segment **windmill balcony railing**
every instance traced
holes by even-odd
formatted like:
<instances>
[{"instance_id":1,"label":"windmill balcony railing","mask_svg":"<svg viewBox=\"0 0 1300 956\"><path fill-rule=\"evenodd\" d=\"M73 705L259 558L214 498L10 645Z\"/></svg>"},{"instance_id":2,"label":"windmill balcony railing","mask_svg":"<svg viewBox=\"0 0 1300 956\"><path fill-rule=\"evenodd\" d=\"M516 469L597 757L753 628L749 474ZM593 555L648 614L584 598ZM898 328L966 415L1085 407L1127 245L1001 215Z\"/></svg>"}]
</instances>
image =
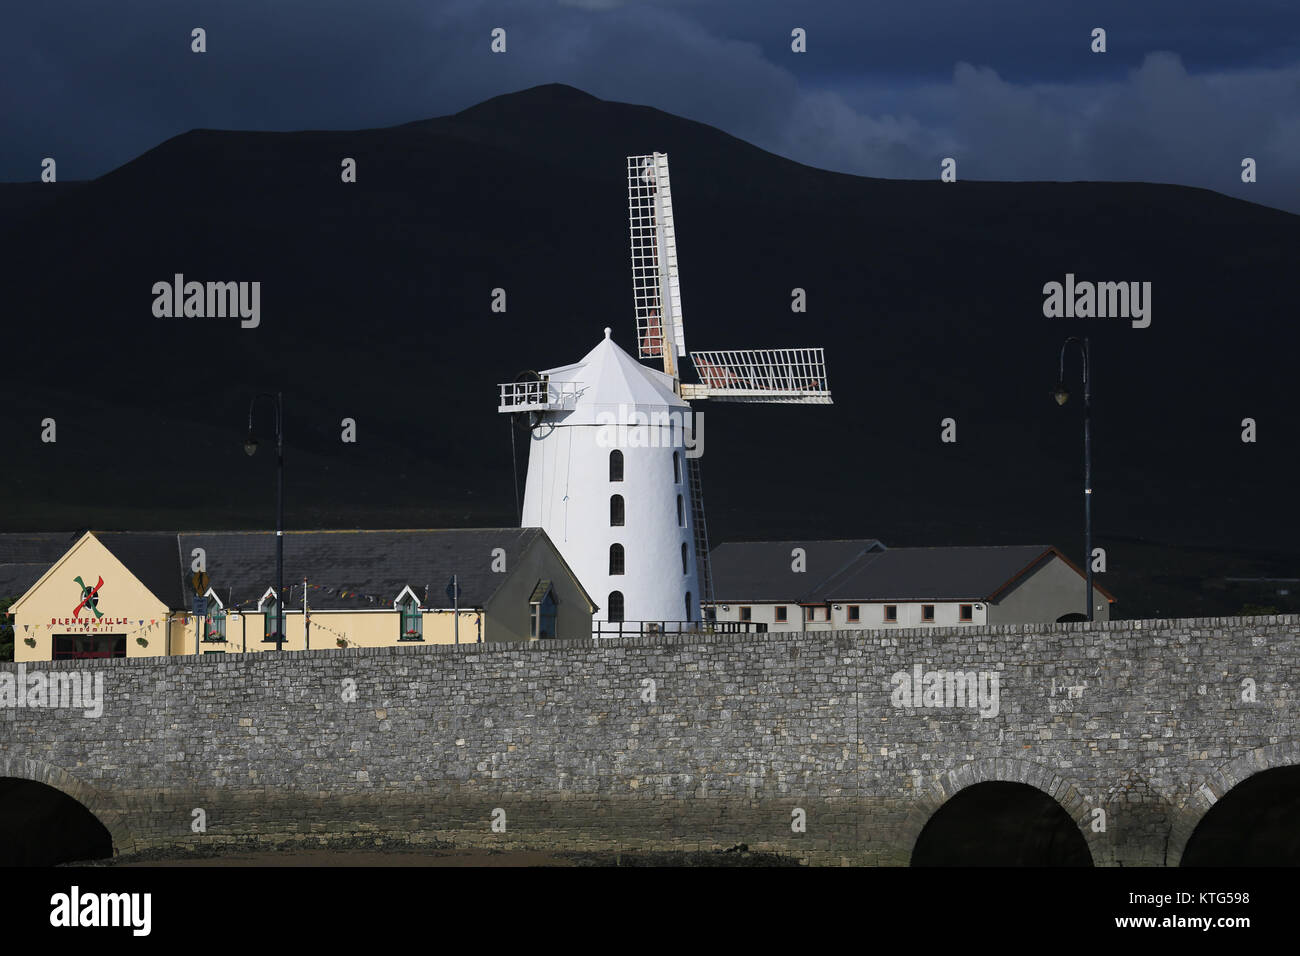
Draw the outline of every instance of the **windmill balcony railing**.
<instances>
[{"instance_id":1,"label":"windmill balcony railing","mask_svg":"<svg viewBox=\"0 0 1300 956\"><path fill-rule=\"evenodd\" d=\"M499 384L499 412L506 413L541 410L569 409L573 407L581 391L581 383L571 382L551 382L543 380L534 380Z\"/></svg>"},{"instance_id":2,"label":"windmill balcony railing","mask_svg":"<svg viewBox=\"0 0 1300 956\"><path fill-rule=\"evenodd\" d=\"M592 621L592 630L594 639L651 636L658 636L668 634L717 634L762 633L768 630L767 624L761 622L679 621Z\"/></svg>"}]
</instances>

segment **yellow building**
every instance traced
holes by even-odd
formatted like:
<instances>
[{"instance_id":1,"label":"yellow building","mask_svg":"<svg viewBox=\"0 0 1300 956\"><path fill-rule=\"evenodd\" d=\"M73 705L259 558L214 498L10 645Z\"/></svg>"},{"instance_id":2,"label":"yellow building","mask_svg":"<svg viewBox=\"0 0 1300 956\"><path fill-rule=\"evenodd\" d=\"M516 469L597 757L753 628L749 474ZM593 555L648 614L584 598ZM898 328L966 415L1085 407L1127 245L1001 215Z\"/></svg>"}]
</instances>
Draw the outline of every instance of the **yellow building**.
<instances>
[{"instance_id":1,"label":"yellow building","mask_svg":"<svg viewBox=\"0 0 1300 956\"><path fill-rule=\"evenodd\" d=\"M593 603L543 530L517 528L374 531L286 531L284 538L284 650L590 638ZM275 533L271 532L152 533L86 532L9 608L13 618L16 662L54 659L257 652L277 649ZM199 608L193 588L195 568L207 575ZM453 603L450 586L454 575L459 593Z\"/></svg>"}]
</instances>

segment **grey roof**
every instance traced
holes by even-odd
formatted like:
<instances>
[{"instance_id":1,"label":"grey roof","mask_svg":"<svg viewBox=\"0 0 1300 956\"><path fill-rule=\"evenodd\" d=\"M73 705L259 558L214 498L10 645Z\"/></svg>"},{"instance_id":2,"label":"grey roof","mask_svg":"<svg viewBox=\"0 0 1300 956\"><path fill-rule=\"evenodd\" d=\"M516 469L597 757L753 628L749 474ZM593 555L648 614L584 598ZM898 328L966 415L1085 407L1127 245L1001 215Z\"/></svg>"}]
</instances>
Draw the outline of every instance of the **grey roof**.
<instances>
[{"instance_id":1,"label":"grey roof","mask_svg":"<svg viewBox=\"0 0 1300 956\"><path fill-rule=\"evenodd\" d=\"M885 546L875 538L820 541L738 542L723 543L710 551L710 564L715 602L786 601L797 603L809 597L820 584L865 555L883 550ZM792 552L797 547L805 550L805 572L794 572Z\"/></svg>"},{"instance_id":2,"label":"grey roof","mask_svg":"<svg viewBox=\"0 0 1300 956\"><path fill-rule=\"evenodd\" d=\"M93 531L94 536L156 597L171 609L185 607L185 593L176 535L167 533L113 532Z\"/></svg>"},{"instance_id":3,"label":"grey roof","mask_svg":"<svg viewBox=\"0 0 1300 956\"><path fill-rule=\"evenodd\" d=\"M46 572L53 562L36 563L0 563L0 599L7 598L15 599L26 593Z\"/></svg>"},{"instance_id":4,"label":"grey roof","mask_svg":"<svg viewBox=\"0 0 1300 956\"><path fill-rule=\"evenodd\" d=\"M170 608L183 607L182 580L175 535L165 533L105 532L93 531L94 536L152 593ZM0 597L20 597L80 540L84 532L57 532L53 533L0 533Z\"/></svg>"},{"instance_id":5,"label":"grey roof","mask_svg":"<svg viewBox=\"0 0 1300 956\"><path fill-rule=\"evenodd\" d=\"M992 546L896 548L870 555L820 585L813 596L815 601L919 601L990 600L1020 576L1059 553L1048 545L1021 546Z\"/></svg>"},{"instance_id":6,"label":"grey roof","mask_svg":"<svg viewBox=\"0 0 1300 956\"><path fill-rule=\"evenodd\" d=\"M721 545L710 553L716 603L796 603L994 600L1017 580L1056 556L1078 573L1082 572L1051 545L887 548L874 539L846 541L735 542ZM803 546L807 555L806 573L793 573L791 549ZM1096 589L1113 602L1113 595L1096 583Z\"/></svg>"},{"instance_id":7,"label":"grey roof","mask_svg":"<svg viewBox=\"0 0 1300 956\"><path fill-rule=\"evenodd\" d=\"M403 588L409 586L424 607L450 607L445 591L453 573L458 576L461 607L482 608L509 575L492 571L493 549L504 549L507 569L513 568L520 557L543 532L535 528L491 528L487 529L291 531L284 534L284 572L286 601L291 608L301 606L303 578L308 579L310 607L321 609L390 609ZM254 608L267 589L275 586L276 570L274 532L198 532L179 534L180 552L188 570L193 548L205 548L210 585L225 607Z\"/></svg>"},{"instance_id":8,"label":"grey roof","mask_svg":"<svg viewBox=\"0 0 1300 956\"><path fill-rule=\"evenodd\" d=\"M45 571L67 552L76 541L81 537L81 533L67 532L13 532L0 534L0 565L43 564Z\"/></svg>"}]
</instances>

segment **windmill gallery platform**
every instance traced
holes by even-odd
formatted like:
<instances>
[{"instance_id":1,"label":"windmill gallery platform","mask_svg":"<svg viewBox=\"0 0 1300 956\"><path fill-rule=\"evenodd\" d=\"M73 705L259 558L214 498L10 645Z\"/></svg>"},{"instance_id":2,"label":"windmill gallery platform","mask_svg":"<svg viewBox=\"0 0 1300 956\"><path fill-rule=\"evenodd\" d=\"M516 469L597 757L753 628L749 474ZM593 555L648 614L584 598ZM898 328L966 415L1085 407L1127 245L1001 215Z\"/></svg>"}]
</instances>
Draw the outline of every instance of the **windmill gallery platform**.
<instances>
[{"instance_id":1,"label":"windmill gallery platform","mask_svg":"<svg viewBox=\"0 0 1300 956\"><path fill-rule=\"evenodd\" d=\"M1086 865L1177 865L1216 815L1241 811L1235 796L1266 778L1284 782L1280 800L1296 802L1300 761L1300 616L1276 616L793 634L677 635L619 640L313 651L190 659L134 659L26 664L25 682L92 666L104 676L102 716L91 719L75 708L0 706L0 820L14 817L15 800L77 801L105 827L114 852L240 843L305 845L375 839L482 846L581 849L713 849L741 843L825 864L908 864L943 823L949 810L966 802L967 825L981 832L979 792L997 783L1041 800L1012 830L1013 840L1032 840L1056 813ZM903 688L918 668L924 673L925 694ZM943 677L967 672L967 695ZM20 665L4 664L0 676L14 686ZM1001 790L996 807L1022 806ZM1255 806L1248 819L1266 819L1270 808Z\"/></svg>"}]
</instances>

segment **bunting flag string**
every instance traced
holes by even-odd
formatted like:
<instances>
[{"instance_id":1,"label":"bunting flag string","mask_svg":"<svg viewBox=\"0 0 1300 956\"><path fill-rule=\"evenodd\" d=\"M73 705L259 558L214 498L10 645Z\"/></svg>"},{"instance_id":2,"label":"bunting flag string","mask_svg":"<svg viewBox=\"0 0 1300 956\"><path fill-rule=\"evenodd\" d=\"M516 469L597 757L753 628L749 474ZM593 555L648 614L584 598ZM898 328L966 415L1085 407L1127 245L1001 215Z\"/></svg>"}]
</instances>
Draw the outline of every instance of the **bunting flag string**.
<instances>
[{"instance_id":1,"label":"bunting flag string","mask_svg":"<svg viewBox=\"0 0 1300 956\"><path fill-rule=\"evenodd\" d=\"M146 634L167 625L169 619L150 619L149 623L144 623L143 619L138 619L137 626L127 631L113 630L110 636L121 636L130 637L141 634ZM108 627L91 631L71 630L64 632L60 632L59 636L81 636L99 634L108 634ZM39 631L43 626L45 631L52 631L55 625L51 624L37 625L23 624L25 633L30 634L33 627ZM179 617L172 620L181 620Z\"/></svg>"},{"instance_id":2,"label":"bunting flag string","mask_svg":"<svg viewBox=\"0 0 1300 956\"><path fill-rule=\"evenodd\" d=\"M309 592L323 592L333 597L364 600L371 604L381 604L385 607L391 607L398 594L376 593L362 590L355 587L310 583L306 585ZM266 592L255 596L251 596L238 602L232 602L227 606L223 605L222 610L243 612L247 609L255 608L261 603ZM301 602L301 583L286 584L287 603L292 605L295 600ZM423 606L427 604L430 585L426 584L422 589L424 596ZM0 615L16 619L16 612L5 610ZM414 591L416 586L411 586Z\"/></svg>"},{"instance_id":3,"label":"bunting flag string","mask_svg":"<svg viewBox=\"0 0 1300 956\"><path fill-rule=\"evenodd\" d=\"M307 588L308 592L322 592L332 597L362 600L375 605L390 609L402 589L398 588L395 593L377 593L363 590L350 586L308 583ZM225 610L243 612L260 613L256 609L267 592L255 595L230 604ZM301 605L303 584L299 581L292 584L286 583L286 610L292 610ZM426 603L430 585L426 584L422 588ZM411 584L412 591L417 589Z\"/></svg>"},{"instance_id":4,"label":"bunting flag string","mask_svg":"<svg viewBox=\"0 0 1300 956\"><path fill-rule=\"evenodd\" d=\"M285 608L286 614L306 613L306 619L309 624L351 644L352 640L348 635L322 622L314 613L318 611L345 613L356 608L341 607L325 609L313 608L309 598L305 607L302 598L303 582L285 586L289 596ZM369 593L349 586L305 583L308 592L320 592L333 597L362 600L397 612L393 603L397 595ZM163 618L137 619L136 626L127 631L113 630L112 635L133 638L151 634L162 628L162 638L166 639L170 622L189 629L192 613L184 612ZM263 599L259 596L225 606L208 604L212 611L241 614L265 613L256 609ZM46 632L53 631L55 624L23 624L24 634L29 637L43 628ZM67 636L108 633L107 629L88 631L72 630L58 632ZM232 645L239 642L229 640L214 641L204 637L204 643ZM214 615L210 612L206 617L207 628L211 628ZM430 586L426 585L422 588L426 604ZM14 612L5 611L6 615L17 618ZM293 595L296 590L298 594L296 607ZM429 611L428 607L422 604L420 610ZM472 607L462 609L472 614Z\"/></svg>"}]
</instances>

